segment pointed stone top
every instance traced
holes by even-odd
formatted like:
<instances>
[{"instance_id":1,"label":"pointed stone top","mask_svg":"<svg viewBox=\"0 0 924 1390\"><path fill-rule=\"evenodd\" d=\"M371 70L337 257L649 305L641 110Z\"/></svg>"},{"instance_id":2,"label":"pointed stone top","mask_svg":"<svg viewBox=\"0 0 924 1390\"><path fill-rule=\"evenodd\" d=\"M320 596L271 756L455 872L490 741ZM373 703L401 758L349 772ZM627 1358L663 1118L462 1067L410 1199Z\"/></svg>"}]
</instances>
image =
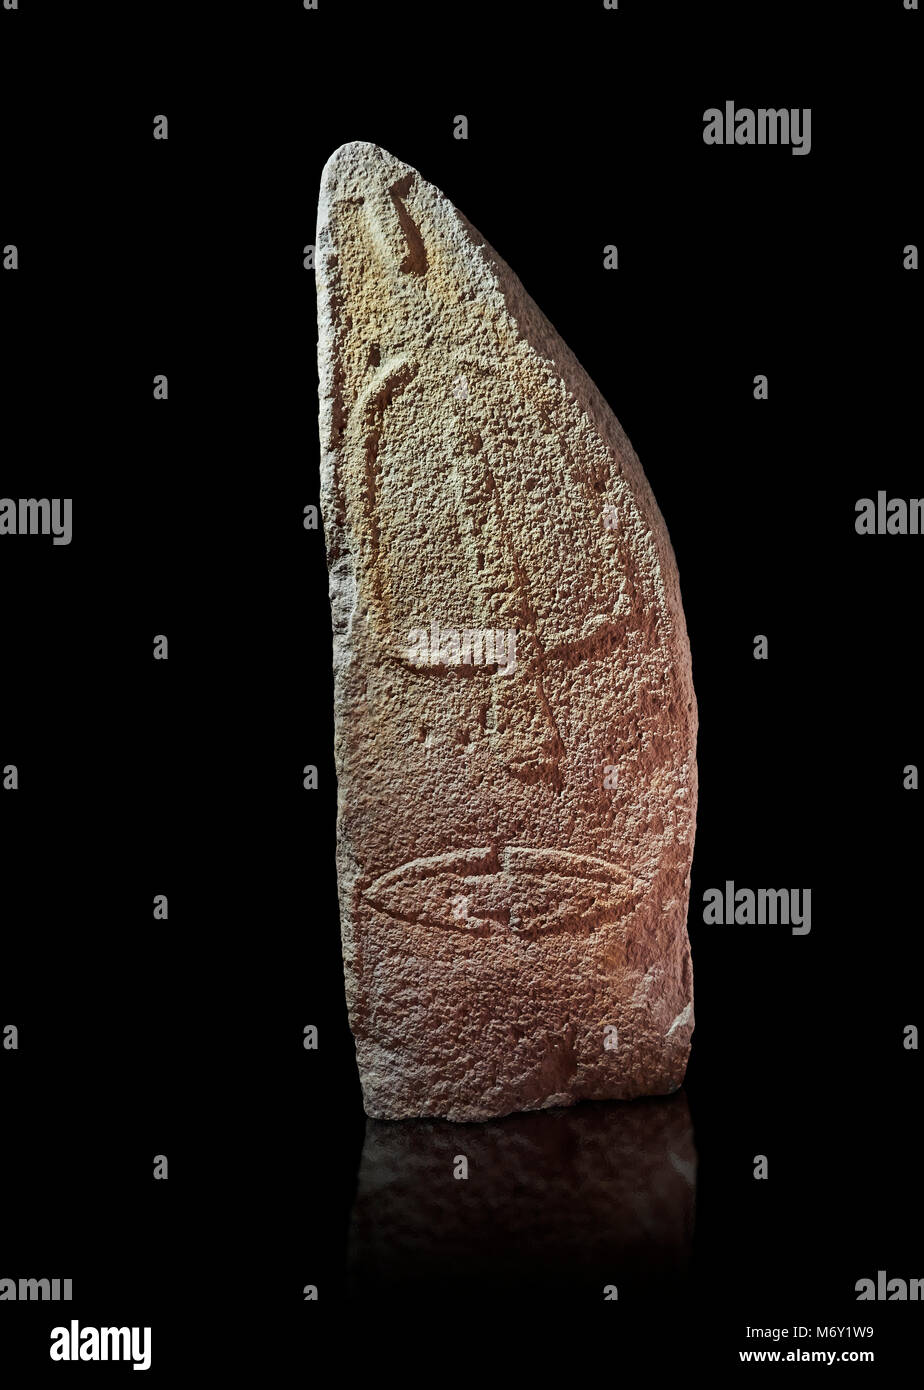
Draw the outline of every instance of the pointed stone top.
<instances>
[{"instance_id":1,"label":"pointed stone top","mask_svg":"<svg viewBox=\"0 0 924 1390\"><path fill-rule=\"evenodd\" d=\"M317 234L321 474L334 643L339 895L347 993L367 1114L382 1117L438 1115L465 1121L580 1100L674 1091L682 1080L692 1029L692 980L685 922L695 815L695 703L676 571L666 530L634 452L601 394L509 267L439 189L378 145L355 141L340 147L325 166ZM583 305L588 332L600 332L598 303Z\"/></svg>"},{"instance_id":2,"label":"pointed stone top","mask_svg":"<svg viewBox=\"0 0 924 1390\"><path fill-rule=\"evenodd\" d=\"M409 173L419 178L418 171L375 143L364 141L349 141L335 149L326 162L322 171L320 203L325 203L325 195L340 197L355 195L363 196L370 177L394 172L396 177Z\"/></svg>"}]
</instances>

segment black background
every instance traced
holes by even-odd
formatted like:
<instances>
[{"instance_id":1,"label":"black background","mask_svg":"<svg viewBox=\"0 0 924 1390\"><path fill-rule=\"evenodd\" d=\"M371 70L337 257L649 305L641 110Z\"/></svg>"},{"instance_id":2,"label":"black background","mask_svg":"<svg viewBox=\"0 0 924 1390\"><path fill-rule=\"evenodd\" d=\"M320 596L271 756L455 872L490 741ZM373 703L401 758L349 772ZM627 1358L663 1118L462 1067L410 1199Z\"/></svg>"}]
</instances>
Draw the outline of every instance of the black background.
<instances>
[{"instance_id":1,"label":"black background","mask_svg":"<svg viewBox=\"0 0 924 1390\"><path fill-rule=\"evenodd\" d=\"M165 1384L189 1367L220 1378L251 1356L292 1376L309 1374L331 1350L343 1374L389 1368L406 1377L510 1363L524 1372L564 1349L573 1375L681 1360L704 1369L737 1365L746 1325L874 1325L877 1368L895 1368L921 1328L918 1305L855 1303L859 1277L924 1277L918 1175L919 1054L902 1049L903 1027L920 1023L920 794L902 790L903 765L924 760L920 730L920 537L857 537L853 504L862 495L919 496L919 275L902 270L903 246L920 240L919 16L891 0L867 6L594 4L387 4L70 5L22 2L0 16L1 242L19 245L20 270L0 275L3 496L73 497L74 543L10 537L0 543L0 764L17 763L21 789L0 794L0 1024L20 1027L20 1051L0 1053L1 1277L72 1277L75 1302L0 1307L0 1369L21 1361L23 1383L128 1374L128 1366L52 1366L47 1333L57 1322L152 1325L155 1377ZM700 796L690 913L698 1022L686 1085L700 1160L691 1276L614 1304L564 1270L505 1283L491 1274L388 1288L359 1307L346 1280L345 1243L365 1125L344 1002L336 898L329 613L322 534L302 529L303 507L318 500L315 278L303 268L325 158L353 138L381 143L445 191L515 270L609 401L638 452L671 533L680 571L700 714ZM702 893L729 879L740 885L812 888L812 932L702 926ZM723 104L812 107L812 151L704 146L702 112ZM154 894L169 894L169 921L152 921ZM770 661L752 660L754 634L769 636ZM605 244L619 246L619 272L602 269ZM756 1153L769 1156L770 1181L752 1179ZM320 790L301 787L307 762L319 766ZM169 401L152 400L157 373L169 375ZM307 1023L321 1030L317 1053L301 1047ZM769 401L753 400L755 374L769 376ZM151 659L158 633L169 636L169 661ZM157 114L169 116L169 141L151 138ZM469 141L452 138L457 113L470 118ZM169 1155L169 1181L151 1178L159 1153Z\"/></svg>"}]
</instances>

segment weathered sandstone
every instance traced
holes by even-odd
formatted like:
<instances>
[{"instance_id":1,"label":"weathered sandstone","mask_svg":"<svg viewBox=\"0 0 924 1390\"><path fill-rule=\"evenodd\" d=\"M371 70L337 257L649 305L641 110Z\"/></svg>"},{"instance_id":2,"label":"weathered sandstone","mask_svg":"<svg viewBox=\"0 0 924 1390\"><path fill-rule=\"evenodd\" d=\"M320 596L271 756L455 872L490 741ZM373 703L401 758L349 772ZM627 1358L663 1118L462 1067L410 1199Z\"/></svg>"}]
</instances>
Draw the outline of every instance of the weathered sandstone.
<instances>
[{"instance_id":1,"label":"weathered sandstone","mask_svg":"<svg viewBox=\"0 0 924 1390\"><path fill-rule=\"evenodd\" d=\"M369 143L338 148L324 169L317 234L322 495L334 636L339 898L349 1012L367 1113L378 1118L429 1116L474 1120L594 1098L628 1098L674 1091L683 1080L693 1026L692 977L686 922L696 803L696 711L677 571L667 531L632 447L601 395L509 268L440 191L390 154Z\"/></svg>"}]
</instances>

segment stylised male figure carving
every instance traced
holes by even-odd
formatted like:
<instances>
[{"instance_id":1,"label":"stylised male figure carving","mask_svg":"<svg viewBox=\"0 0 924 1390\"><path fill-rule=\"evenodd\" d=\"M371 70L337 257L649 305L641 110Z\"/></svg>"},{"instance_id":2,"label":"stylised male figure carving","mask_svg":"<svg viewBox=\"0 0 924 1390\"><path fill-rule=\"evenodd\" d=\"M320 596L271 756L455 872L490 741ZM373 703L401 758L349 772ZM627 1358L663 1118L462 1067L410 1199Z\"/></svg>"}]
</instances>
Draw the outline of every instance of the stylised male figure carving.
<instances>
[{"instance_id":1,"label":"stylised male figure carving","mask_svg":"<svg viewBox=\"0 0 924 1390\"><path fill-rule=\"evenodd\" d=\"M676 568L666 529L631 446L600 394L504 262L436 188L376 145L355 143L338 149L324 169L317 237L322 494L334 632L339 894L348 1001L366 1110L379 1119L431 1115L466 1121L593 1098L624 1098L675 1090L683 1079L693 1025L692 980L686 924L696 800L696 711Z\"/></svg>"}]
</instances>

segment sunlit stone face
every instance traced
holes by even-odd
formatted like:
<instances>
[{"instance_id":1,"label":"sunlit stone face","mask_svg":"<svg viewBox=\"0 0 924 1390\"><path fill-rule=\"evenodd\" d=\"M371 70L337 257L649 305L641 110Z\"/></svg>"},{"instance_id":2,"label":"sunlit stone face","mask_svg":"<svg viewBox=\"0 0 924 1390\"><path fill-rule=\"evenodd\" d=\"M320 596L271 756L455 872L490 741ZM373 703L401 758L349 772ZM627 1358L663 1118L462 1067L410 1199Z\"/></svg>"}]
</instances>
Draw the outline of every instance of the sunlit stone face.
<instances>
[{"instance_id":1,"label":"sunlit stone face","mask_svg":"<svg viewBox=\"0 0 924 1390\"><path fill-rule=\"evenodd\" d=\"M318 228L322 467L334 630L336 738L340 797L338 865L348 998L367 1110L378 1116L436 1114L464 1120L577 1100L671 1090L682 1078L693 1025L685 919L695 811L695 712L684 623L668 538L635 456L604 402L509 270L437 190L376 146L352 145L340 149L325 169Z\"/></svg>"}]
</instances>

